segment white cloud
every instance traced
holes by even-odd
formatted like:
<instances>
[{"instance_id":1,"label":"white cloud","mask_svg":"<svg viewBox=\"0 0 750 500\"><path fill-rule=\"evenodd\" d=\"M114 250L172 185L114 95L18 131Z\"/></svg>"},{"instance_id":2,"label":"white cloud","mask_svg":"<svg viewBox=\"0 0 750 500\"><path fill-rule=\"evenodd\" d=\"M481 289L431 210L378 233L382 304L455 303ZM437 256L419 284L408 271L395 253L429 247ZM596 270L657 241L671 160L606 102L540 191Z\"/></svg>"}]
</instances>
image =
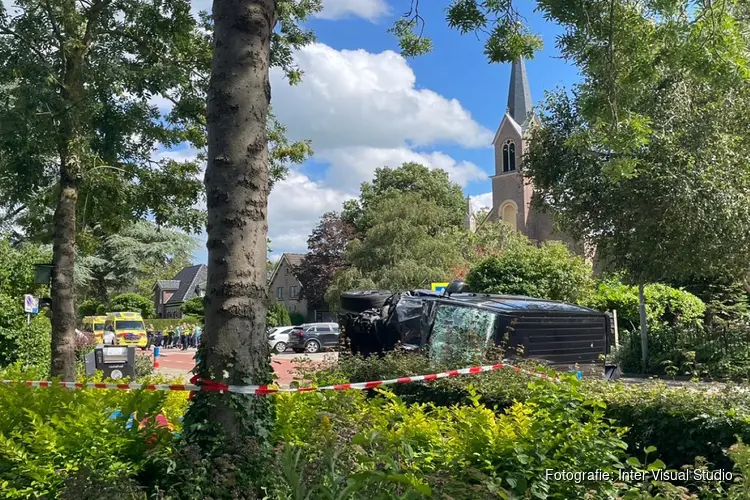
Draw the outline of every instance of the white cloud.
<instances>
[{"instance_id":1,"label":"white cloud","mask_svg":"<svg viewBox=\"0 0 750 500\"><path fill-rule=\"evenodd\" d=\"M440 168L446 171L452 180L463 187L470 182L487 179L488 175L483 170L473 163L464 161L459 162L442 152L419 153L406 148L376 148L361 146L319 151L316 155L316 159L325 161L330 164L326 177L328 183L344 190L357 192L361 183L372 179L377 168L384 167L398 168L403 162L415 162L420 163L432 169Z\"/></svg>"},{"instance_id":2,"label":"white cloud","mask_svg":"<svg viewBox=\"0 0 750 500\"><path fill-rule=\"evenodd\" d=\"M287 178L275 184L269 198L269 236L271 240L271 247L275 254L286 252L306 252L307 248L306 240L321 215L329 211L340 211L342 205L345 200L352 198L350 194L318 182L314 182L304 175L291 170Z\"/></svg>"},{"instance_id":3,"label":"white cloud","mask_svg":"<svg viewBox=\"0 0 750 500\"><path fill-rule=\"evenodd\" d=\"M358 17L372 21L374 21L389 14L391 10L388 4L385 0L323 0L323 10L314 16L320 19L335 20L350 17Z\"/></svg>"},{"instance_id":4,"label":"white cloud","mask_svg":"<svg viewBox=\"0 0 750 500\"><path fill-rule=\"evenodd\" d=\"M490 147L492 132L474 121L469 112L455 99L448 99L431 90L416 88L416 76L403 57L392 51L373 54L361 49L338 51L324 44L314 44L305 47L296 53L296 61L304 72L303 81L297 86L288 86L279 70L272 71L273 103L274 114L288 127L290 136L296 139L311 139L315 148L319 150L362 145L383 148L432 145L440 143L453 143L468 147Z\"/></svg>"},{"instance_id":5,"label":"white cloud","mask_svg":"<svg viewBox=\"0 0 750 500\"><path fill-rule=\"evenodd\" d=\"M488 210L492 209L492 192L489 192L471 196L472 208L476 212L482 209L486 209Z\"/></svg>"}]
</instances>

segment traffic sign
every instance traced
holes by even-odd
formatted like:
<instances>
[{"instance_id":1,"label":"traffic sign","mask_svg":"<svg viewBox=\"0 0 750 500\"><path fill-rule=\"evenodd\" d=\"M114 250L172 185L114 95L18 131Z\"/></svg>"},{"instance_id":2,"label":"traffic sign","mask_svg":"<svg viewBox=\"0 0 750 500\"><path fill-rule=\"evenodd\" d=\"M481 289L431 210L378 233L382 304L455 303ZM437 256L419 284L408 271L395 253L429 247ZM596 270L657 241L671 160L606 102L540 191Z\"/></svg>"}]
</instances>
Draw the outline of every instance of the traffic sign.
<instances>
[{"instance_id":1,"label":"traffic sign","mask_svg":"<svg viewBox=\"0 0 750 500\"><path fill-rule=\"evenodd\" d=\"M24 311L28 314L38 314L39 306L39 302L38 298L28 294L24 295Z\"/></svg>"},{"instance_id":2,"label":"traffic sign","mask_svg":"<svg viewBox=\"0 0 750 500\"><path fill-rule=\"evenodd\" d=\"M431 283L431 290L434 292L441 293L449 286L448 282L439 282L435 283Z\"/></svg>"}]
</instances>

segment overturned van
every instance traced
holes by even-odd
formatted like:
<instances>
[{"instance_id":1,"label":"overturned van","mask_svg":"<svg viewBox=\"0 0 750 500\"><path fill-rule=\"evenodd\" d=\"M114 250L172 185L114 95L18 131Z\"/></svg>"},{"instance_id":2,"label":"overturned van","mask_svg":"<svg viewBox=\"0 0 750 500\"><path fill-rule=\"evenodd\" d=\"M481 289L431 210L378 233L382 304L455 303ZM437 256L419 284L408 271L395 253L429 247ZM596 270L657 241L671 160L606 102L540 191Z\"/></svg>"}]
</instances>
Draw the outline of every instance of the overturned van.
<instances>
[{"instance_id":1,"label":"overturned van","mask_svg":"<svg viewBox=\"0 0 750 500\"><path fill-rule=\"evenodd\" d=\"M463 282L453 282L443 293L421 290L397 293L381 290L353 291L342 294L339 312L339 319L343 340L352 353L366 356L399 348L410 350L426 348L433 361L465 357L467 361L494 345L503 346L509 358L520 356L537 359L560 368L579 366L587 370L598 365L604 366L603 356L609 353L612 324L609 315L592 309L566 303L521 296L505 296L465 292Z\"/></svg>"}]
</instances>

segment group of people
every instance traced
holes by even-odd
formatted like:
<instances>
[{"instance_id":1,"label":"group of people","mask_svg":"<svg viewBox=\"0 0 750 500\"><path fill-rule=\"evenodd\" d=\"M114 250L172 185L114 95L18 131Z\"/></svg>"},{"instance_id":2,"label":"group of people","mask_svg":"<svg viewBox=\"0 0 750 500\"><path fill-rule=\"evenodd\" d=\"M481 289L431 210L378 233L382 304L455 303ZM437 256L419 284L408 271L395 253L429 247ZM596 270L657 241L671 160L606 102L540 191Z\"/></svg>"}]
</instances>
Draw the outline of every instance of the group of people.
<instances>
[{"instance_id":1,"label":"group of people","mask_svg":"<svg viewBox=\"0 0 750 500\"><path fill-rule=\"evenodd\" d=\"M200 325L191 325L186 322L171 329L166 330L166 332L159 331L152 333L154 328L149 325L149 336L153 336L153 340L150 341L149 345L161 347L168 349L173 348L184 350L188 348L197 348L200 343L200 339L202 332Z\"/></svg>"}]
</instances>

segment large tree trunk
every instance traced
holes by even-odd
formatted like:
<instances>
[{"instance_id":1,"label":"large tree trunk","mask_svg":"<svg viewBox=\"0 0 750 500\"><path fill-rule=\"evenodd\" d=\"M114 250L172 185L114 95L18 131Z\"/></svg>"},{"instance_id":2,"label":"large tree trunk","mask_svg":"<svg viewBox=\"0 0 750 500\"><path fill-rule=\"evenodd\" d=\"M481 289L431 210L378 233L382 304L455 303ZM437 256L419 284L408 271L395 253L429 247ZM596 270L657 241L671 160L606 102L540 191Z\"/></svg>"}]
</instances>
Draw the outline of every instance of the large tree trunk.
<instances>
[{"instance_id":1,"label":"large tree trunk","mask_svg":"<svg viewBox=\"0 0 750 500\"><path fill-rule=\"evenodd\" d=\"M268 153L266 128L270 97L269 67L271 34L275 23L275 2L271 0L215 0L213 6L214 32L214 54L207 102L208 158L205 181L207 199L208 275L205 303L205 343L200 354L199 375L203 378L230 384L266 384L271 382L270 356L266 332L267 287L266 283L267 241ZM265 437L272 421L268 399L264 397L200 392L195 398L186 422L197 430L189 439L200 442L207 426L216 425L215 431L228 439L253 436Z\"/></svg>"},{"instance_id":2,"label":"large tree trunk","mask_svg":"<svg viewBox=\"0 0 750 500\"><path fill-rule=\"evenodd\" d=\"M51 375L70 382L75 379L76 369L75 346L76 342L74 330L76 321L74 293L74 269L76 253L75 245L76 233L76 207L78 192L75 172L79 168L77 157L69 155L61 155L62 163L60 181L60 193L54 216L53 264L51 297L52 301L52 352Z\"/></svg>"}]
</instances>

